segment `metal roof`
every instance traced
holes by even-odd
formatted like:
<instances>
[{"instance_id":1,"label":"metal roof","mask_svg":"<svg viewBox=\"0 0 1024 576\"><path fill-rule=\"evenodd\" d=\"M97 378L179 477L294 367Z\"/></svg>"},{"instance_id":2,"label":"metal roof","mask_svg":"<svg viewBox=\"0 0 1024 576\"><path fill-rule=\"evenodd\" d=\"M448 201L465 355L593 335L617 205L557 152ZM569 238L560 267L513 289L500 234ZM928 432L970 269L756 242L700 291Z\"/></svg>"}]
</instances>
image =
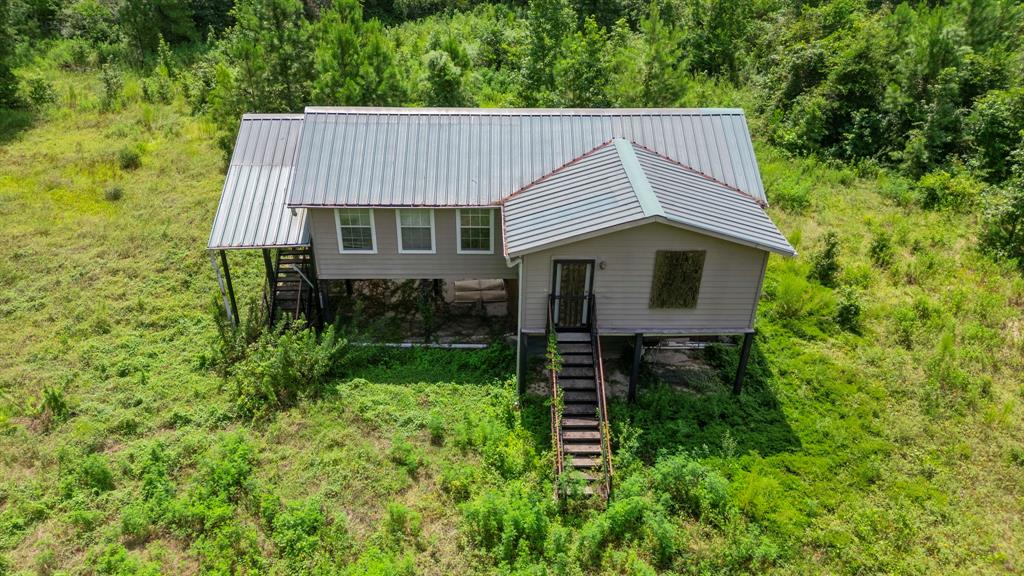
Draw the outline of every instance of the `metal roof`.
<instances>
[{"instance_id":1,"label":"metal roof","mask_svg":"<svg viewBox=\"0 0 1024 576\"><path fill-rule=\"evenodd\" d=\"M503 202L505 252L510 256L517 256L555 245L570 242L614 228L653 222L661 222L730 241L786 255L794 255L795 251L767 215L762 202L747 193L637 144L617 137L605 143L520 190Z\"/></svg>"},{"instance_id":2,"label":"metal roof","mask_svg":"<svg viewBox=\"0 0 1024 576\"><path fill-rule=\"evenodd\" d=\"M743 110L734 109L488 109L334 108L309 107L305 112L298 161L287 204L297 207L362 206L466 206L493 205L522 187L614 137L626 138L679 161L763 201L764 193Z\"/></svg>"},{"instance_id":3,"label":"metal roof","mask_svg":"<svg viewBox=\"0 0 1024 576\"><path fill-rule=\"evenodd\" d=\"M303 115L261 114L248 114L243 116L208 243L208 249L262 248L309 245L309 237L305 209L289 209L287 205L288 185L294 169L303 122Z\"/></svg>"}]
</instances>

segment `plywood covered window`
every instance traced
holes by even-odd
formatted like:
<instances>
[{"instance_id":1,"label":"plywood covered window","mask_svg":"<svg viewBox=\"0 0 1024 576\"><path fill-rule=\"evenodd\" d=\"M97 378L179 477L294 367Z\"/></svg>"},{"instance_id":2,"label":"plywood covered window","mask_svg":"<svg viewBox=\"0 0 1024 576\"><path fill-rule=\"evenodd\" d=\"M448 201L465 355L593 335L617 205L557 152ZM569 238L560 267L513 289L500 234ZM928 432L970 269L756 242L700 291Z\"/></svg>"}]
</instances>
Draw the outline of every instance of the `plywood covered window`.
<instances>
[{"instance_id":1,"label":"plywood covered window","mask_svg":"<svg viewBox=\"0 0 1024 576\"><path fill-rule=\"evenodd\" d=\"M434 253L434 214L432 209L399 209L397 213L398 223L398 240L400 253Z\"/></svg>"},{"instance_id":2,"label":"plywood covered window","mask_svg":"<svg viewBox=\"0 0 1024 576\"><path fill-rule=\"evenodd\" d=\"M338 235L340 252L371 253L376 253L376 240L373 210L368 208L344 208L334 210Z\"/></svg>"},{"instance_id":3,"label":"plywood covered window","mask_svg":"<svg viewBox=\"0 0 1024 576\"><path fill-rule=\"evenodd\" d=\"M471 209L457 209L458 253L493 253L493 243L494 210L483 208L475 208Z\"/></svg>"},{"instance_id":4,"label":"plywood covered window","mask_svg":"<svg viewBox=\"0 0 1024 576\"><path fill-rule=\"evenodd\" d=\"M683 309L696 307L705 259L706 251L656 251L650 298L649 308L679 308Z\"/></svg>"}]
</instances>

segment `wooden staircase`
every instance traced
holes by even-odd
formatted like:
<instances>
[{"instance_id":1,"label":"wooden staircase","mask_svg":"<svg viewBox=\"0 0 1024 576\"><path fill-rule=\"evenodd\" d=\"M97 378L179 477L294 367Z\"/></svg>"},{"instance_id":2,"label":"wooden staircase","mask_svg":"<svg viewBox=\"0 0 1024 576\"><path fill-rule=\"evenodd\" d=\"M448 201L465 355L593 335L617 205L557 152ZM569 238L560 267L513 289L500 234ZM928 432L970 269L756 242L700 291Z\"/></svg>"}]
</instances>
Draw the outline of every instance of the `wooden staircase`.
<instances>
[{"instance_id":1,"label":"wooden staircase","mask_svg":"<svg viewBox=\"0 0 1024 576\"><path fill-rule=\"evenodd\" d=\"M552 394L561 394L562 414L553 414L553 433L555 440L557 475L571 469L585 480L584 495L598 494L607 500L611 489L611 453L608 432L600 342L595 329L587 332L573 331L554 331L562 369L551 374ZM593 319L593 307L589 316Z\"/></svg>"},{"instance_id":2,"label":"wooden staircase","mask_svg":"<svg viewBox=\"0 0 1024 576\"><path fill-rule=\"evenodd\" d=\"M314 314L317 310L316 301L316 293L313 287L315 276L311 251L308 247L282 249L277 252L274 264L268 264L268 281L270 286L269 321L273 325L282 320L292 320L303 317L312 322Z\"/></svg>"}]
</instances>

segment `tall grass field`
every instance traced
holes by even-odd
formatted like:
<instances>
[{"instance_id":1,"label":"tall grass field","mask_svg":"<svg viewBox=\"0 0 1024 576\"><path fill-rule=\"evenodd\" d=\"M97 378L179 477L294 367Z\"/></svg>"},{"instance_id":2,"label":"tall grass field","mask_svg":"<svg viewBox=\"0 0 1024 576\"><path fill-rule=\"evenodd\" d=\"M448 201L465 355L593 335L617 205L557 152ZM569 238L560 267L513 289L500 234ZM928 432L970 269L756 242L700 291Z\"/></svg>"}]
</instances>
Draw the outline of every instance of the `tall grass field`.
<instances>
[{"instance_id":1,"label":"tall grass field","mask_svg":"<svg viewBox=\"0 0 1024 576\"><path fill-rule=\"evenodd\" d=\"M33 71L52 82L54 101L33 111L3 113L0 129L0 574L80 575L179 574L1011 574L1024 572L1024 280L1015 268L978 251L979 216L970 211L921 208L918 184L878 168L853 168L788 154L768 144L757 121L752 127L772 217L801 254L794 259L771 256L757 320L758 333L744 394L734 398L727 383L737 363L735 348L710 348L704 356L719 378L697 391L676 389L647 378L634 405L616 399L610 409L617 479L608 504L584 501L554 502L547 400L516 394L514 352L498 343L483 351L387 350L352 346L343 330L321 338L298 329L278 334L225 333L218 321L216 284L205 247L225 168L216 128L203 116L193 116L180 94L163 103L145 97L141 80L129 73L111 101L101 72L64 70L39 61ZM231 254L236 292L245 299L259 295L264 272L259 254ZM715 105L743 105L742 97L716 92Z\"/></svg>"}]
</instances>

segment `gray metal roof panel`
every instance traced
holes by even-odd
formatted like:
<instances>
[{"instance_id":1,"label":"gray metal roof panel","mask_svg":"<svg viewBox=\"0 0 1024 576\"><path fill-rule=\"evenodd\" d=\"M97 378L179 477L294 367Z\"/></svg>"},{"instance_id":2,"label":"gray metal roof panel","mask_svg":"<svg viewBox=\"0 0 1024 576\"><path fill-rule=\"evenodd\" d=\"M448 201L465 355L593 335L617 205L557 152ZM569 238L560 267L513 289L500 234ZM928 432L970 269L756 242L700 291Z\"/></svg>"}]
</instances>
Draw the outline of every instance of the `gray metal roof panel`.
<instances>
[{"instance_id":1,"label":"gray metal roof panel","mask_svg":"<svg viewBox=\"0 0 1024 576\"><path fill-rule=\"evenodd\" d=\"M242 119L208 242L208 249L254 248L309 245L309 236L305 209L290 210L287 206L287 192L295 166L303 123L303 115L264 114L245 114Z\"/></svg>"},{"instance_id":2,"label":"gray metal roof panel","mask_svg":"<svg viewBox=\"0 0 1024 576\"><path fill-rule=\"evenodd\" d=\"M765 212L763 203L740 189L726 184L642 146L618 138L607 142L528 185L502 202L505 231L505 254L516 256L624 225L660 221L726 240L788 255L796 253Z\"/></svg>"},{"instance_id":3,"label":"gray metal roof panel","mask_svg":"<svg viewBox=\"0 0 1024 576\"><path fill-rule=\"evenodd\" d=\"M494 205L511 193L616 136L635 141L761 199L765 199L742 109L488 109L346 108L308 107L306 111L299 149L299 165L287 200L290 206L459 206Z\"/></svg>"},{"instance_id":4,"label":"gray metal roof panel","mask_svg":"<svg viewBox=\"0 0 1024 576\"><path fill-rule=\"evenodd\" d=\"M526 187L503 202L503 218L505 230L506 253L517 254L629 222L644 217L643 209L634 192L633 187L614 146L605 144L579 158Z\"/></svg>"},{"instance_id":5,"label":"gray metal roof panel","mask_svg":"<svg viewBox=\"0 0 1024 576\"><path fill-rule=\"evenodd\" d=\"M635 146L638 160L658 198L667 219L682 226L716 236L787 255L795 255L795 251L767 214L762 203L738 188L732 187L701 174L671 159L639 146Z\"/></svg>"}]
</instances>

